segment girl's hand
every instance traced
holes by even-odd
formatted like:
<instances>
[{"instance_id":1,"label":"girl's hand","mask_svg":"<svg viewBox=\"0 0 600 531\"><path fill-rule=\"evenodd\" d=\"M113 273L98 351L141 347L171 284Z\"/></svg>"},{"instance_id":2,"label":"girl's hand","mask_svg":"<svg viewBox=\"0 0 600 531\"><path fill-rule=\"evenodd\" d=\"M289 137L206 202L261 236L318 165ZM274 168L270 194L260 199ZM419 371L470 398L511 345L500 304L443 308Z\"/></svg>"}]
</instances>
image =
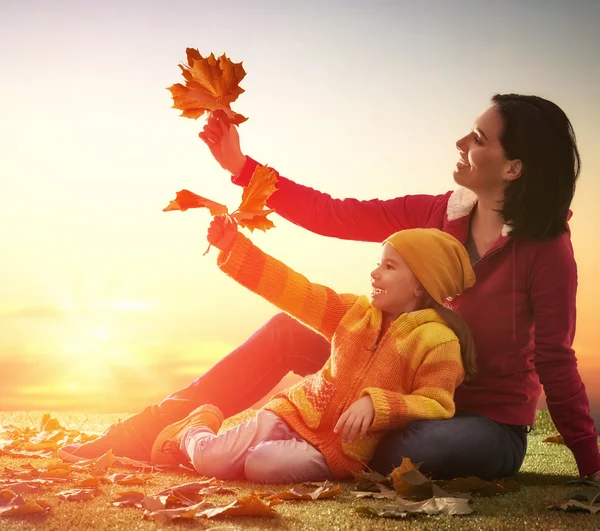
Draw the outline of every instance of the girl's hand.
<instances>
[{"instance_id":1,"label":"girl's hand","mask_svg":"<svg viewBox=\"0 0 600 531\"><path fill-rule=\"evenodd\" d=\"M360 431L360 439L365 437L369 428L373 423L375 411L371 397L366 395L353 403L340 417L334 429L334 433L338 434L340 430L343 430L342 439L344 443L349 442L351 445Z\"/></svg>"},{"instance_id":2,"label":"girl's hand","mask_svg":"<svg viewBox=\"0 0 600 531\"><path fill-rule=\"evenodd\" d=\"M237 224L228 216L219 216L214 218L209 227L207 237L208 242L212 245L223 251L229 251L232 247L238 232Z\"/></svg>"},{"instance_id":3,"label":"girl's hand","mask_svg":"<svg viewBox=\"0 0 600 531\"><path fill-rule=\"evenodd\" d=\"M216 111L211 113L205 126L199 136L207 145L216 161L226 170L234 175L238 175L241 171L245 163L246 158L241 152L239 135L236 126L232 126L224 112L220 111Z\"/></svg>"}]
</instances>

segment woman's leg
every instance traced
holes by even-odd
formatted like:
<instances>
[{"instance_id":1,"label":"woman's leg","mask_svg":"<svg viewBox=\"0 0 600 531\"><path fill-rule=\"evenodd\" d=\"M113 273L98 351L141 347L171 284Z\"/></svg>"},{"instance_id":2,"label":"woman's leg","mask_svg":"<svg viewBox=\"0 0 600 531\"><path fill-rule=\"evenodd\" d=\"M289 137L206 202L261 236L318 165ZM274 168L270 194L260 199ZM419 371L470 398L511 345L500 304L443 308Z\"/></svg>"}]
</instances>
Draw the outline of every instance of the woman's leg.
<instances>
[{"instance_id":1,"label":"woman's leg","mask_svg":"<svg viewBox=\"0 0 600 531\"><path fill-rule=\"evenodd\" d=\"M302 376L316 372L323 366L330 354L330 344L325 339L286 314L281 313L275 316L245 342L221 360L208 371L191 382L188 386L173 393L157 405L150 406L141 412L113 425L98 439L89 443L65 447L59 451L59 456L67 461L100 456L110 448L115 455L146 461L150 459L151 446L158 433L166 426L183 418L197 407L205 403L210 403L219 407L227 418L246 409L263 397L290 371Z\"/></svg>"},{"instance_id":2,"label":"woman's leg","mask_svg":"<svg viewBox=\"0 0 600 531\"><path fill-rule=\"evenodd\" d=\"M306 481L322 481L332 476L324 456L313 446L301 439L267 441L249 449L245 462L244 470L245 478L249 481L274 484L285 483L296 483Z\"/></svg>"},{"instance_id":3,"label":"woman's leg","mask_svg":"<svg viewBox=\"0 0 600 531\"><path fill-rule=\"evenodd\" d=\"M403 457L408 457L415 463L421 463L420 470L436 479L451 479L456 477L475 476L487 480L514 475L519 469L524 459L527 447L527 435L524 427L506 425L497 423L486 417L462 412L458 412L454 418L446 420L416 421L408 425L406 429L389 433L380 443L374 457L369 466L382 474L387 474L401 463Z\"/></svg>"},{"instance_id":4,"label":"woman's leg","mask_svg":"<svg viewBox=\"0 0 600 531\"><path fill-rule=\"evenodd\" d=\"M244 479L244 467L249 451L255 447L266 441L300 438L288 425L272 412L261 410L252 419L220 434L216 435L208 428L202 427L192 428L185 433L181 441L180 448L190 459L197 472L205 476L211 476L227 480Z\"/></svg>"}]
</instances>

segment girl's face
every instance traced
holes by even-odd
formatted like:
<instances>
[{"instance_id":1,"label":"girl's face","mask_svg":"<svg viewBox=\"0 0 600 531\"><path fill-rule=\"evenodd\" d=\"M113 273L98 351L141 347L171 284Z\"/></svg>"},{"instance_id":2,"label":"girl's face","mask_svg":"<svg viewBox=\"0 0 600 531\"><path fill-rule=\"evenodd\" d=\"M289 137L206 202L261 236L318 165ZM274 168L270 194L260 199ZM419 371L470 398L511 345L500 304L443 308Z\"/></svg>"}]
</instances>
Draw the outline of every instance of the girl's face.
<instances>
[{"instance_id":1,"label":"girl's face","mask_svg":"<svg viewBox=\"0 0 600 531\"><path fill-rule=\"evenodd\" d=\"M380 261L376 269L371 273L372 285L371 301L373 306L388 314L394 319L405 313L417 310L422 294L422 287L417 279L395 248L389 243L385 243L382 247L382 251Z\"/></svg>"},{"instance_id":2,"label":"girl's face","mask_svg":"<svg viewBox=\"0 0 600 531\"><path fill-rule=\"evenodd\" d=\"M475 120L473 130L468 134L457 141L456 145L459 152L459 158L453 174L456 183L469 189L478 194L493 194L504 189L506 185L504 177L511 178L511 162L506 159L503 148L499 140L503 129L502 117L493 106L488 109Z\"/></svg>"}]
</instances>

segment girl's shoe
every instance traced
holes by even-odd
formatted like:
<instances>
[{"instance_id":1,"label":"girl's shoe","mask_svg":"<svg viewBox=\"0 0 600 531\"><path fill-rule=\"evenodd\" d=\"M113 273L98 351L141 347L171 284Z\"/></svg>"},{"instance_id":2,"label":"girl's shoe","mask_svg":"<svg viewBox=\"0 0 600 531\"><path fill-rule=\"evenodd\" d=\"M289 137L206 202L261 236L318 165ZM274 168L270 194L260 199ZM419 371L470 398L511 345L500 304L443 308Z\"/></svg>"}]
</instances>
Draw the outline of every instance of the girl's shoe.
<instances>
[{"instance_id":1,"label":"girl's shoe","mask_svg":"<svg viewBox=\"0 0 600 531\"><path fill-rule=\"evenodd\" d=\"M223 422L223 414L219 408L210 404L205 404L192 411L188 416L183 419L168 426L161 431L153 443L151 453L151 462L158 465L168 465L189 464L189 459L180 448L181 440L185 432L191 428L198 427L208 428L212 433L216 434L220 428Z\"/></svg>"}]
</instances>

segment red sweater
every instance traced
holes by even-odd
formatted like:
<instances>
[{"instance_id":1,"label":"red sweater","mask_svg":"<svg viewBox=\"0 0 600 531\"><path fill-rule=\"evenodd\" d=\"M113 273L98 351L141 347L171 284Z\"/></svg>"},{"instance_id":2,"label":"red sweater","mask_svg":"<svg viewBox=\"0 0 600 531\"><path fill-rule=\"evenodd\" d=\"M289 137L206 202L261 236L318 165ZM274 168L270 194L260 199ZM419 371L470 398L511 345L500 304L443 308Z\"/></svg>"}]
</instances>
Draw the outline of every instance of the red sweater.
<instances>
[{"instance_id":1,"label":"red sweater","mask_svg":"<svg viewBox=\"0 0 600 531\"><path fill-rule=\"evenodd\" d=\"M477 351L478 375L460 385L455 394L455 408L484 415L498 422L519 425L534 424L538 400L543 386L552 419L575 457L581 476L600 471L600 456L596 430L590 414L588 397L578 371L572 344L575 331L577 271L569 233L548 241L529 241L511 238L506 227L501 236L474 267L477 283L453 302L453 308L465 319L473 334ZM278 189L268 201L268 206L288 220L315 233L340 239L379 242L399 230L421 227L438 228L453 235L465 245L469 234L470 215L476 203L476 195L464 188L441 195L414 195L385 200L337 199L279 176ZM236 185L247 185L257 163L248 157L241 174L231 179Z\"/></svg>"}]
</instances>

